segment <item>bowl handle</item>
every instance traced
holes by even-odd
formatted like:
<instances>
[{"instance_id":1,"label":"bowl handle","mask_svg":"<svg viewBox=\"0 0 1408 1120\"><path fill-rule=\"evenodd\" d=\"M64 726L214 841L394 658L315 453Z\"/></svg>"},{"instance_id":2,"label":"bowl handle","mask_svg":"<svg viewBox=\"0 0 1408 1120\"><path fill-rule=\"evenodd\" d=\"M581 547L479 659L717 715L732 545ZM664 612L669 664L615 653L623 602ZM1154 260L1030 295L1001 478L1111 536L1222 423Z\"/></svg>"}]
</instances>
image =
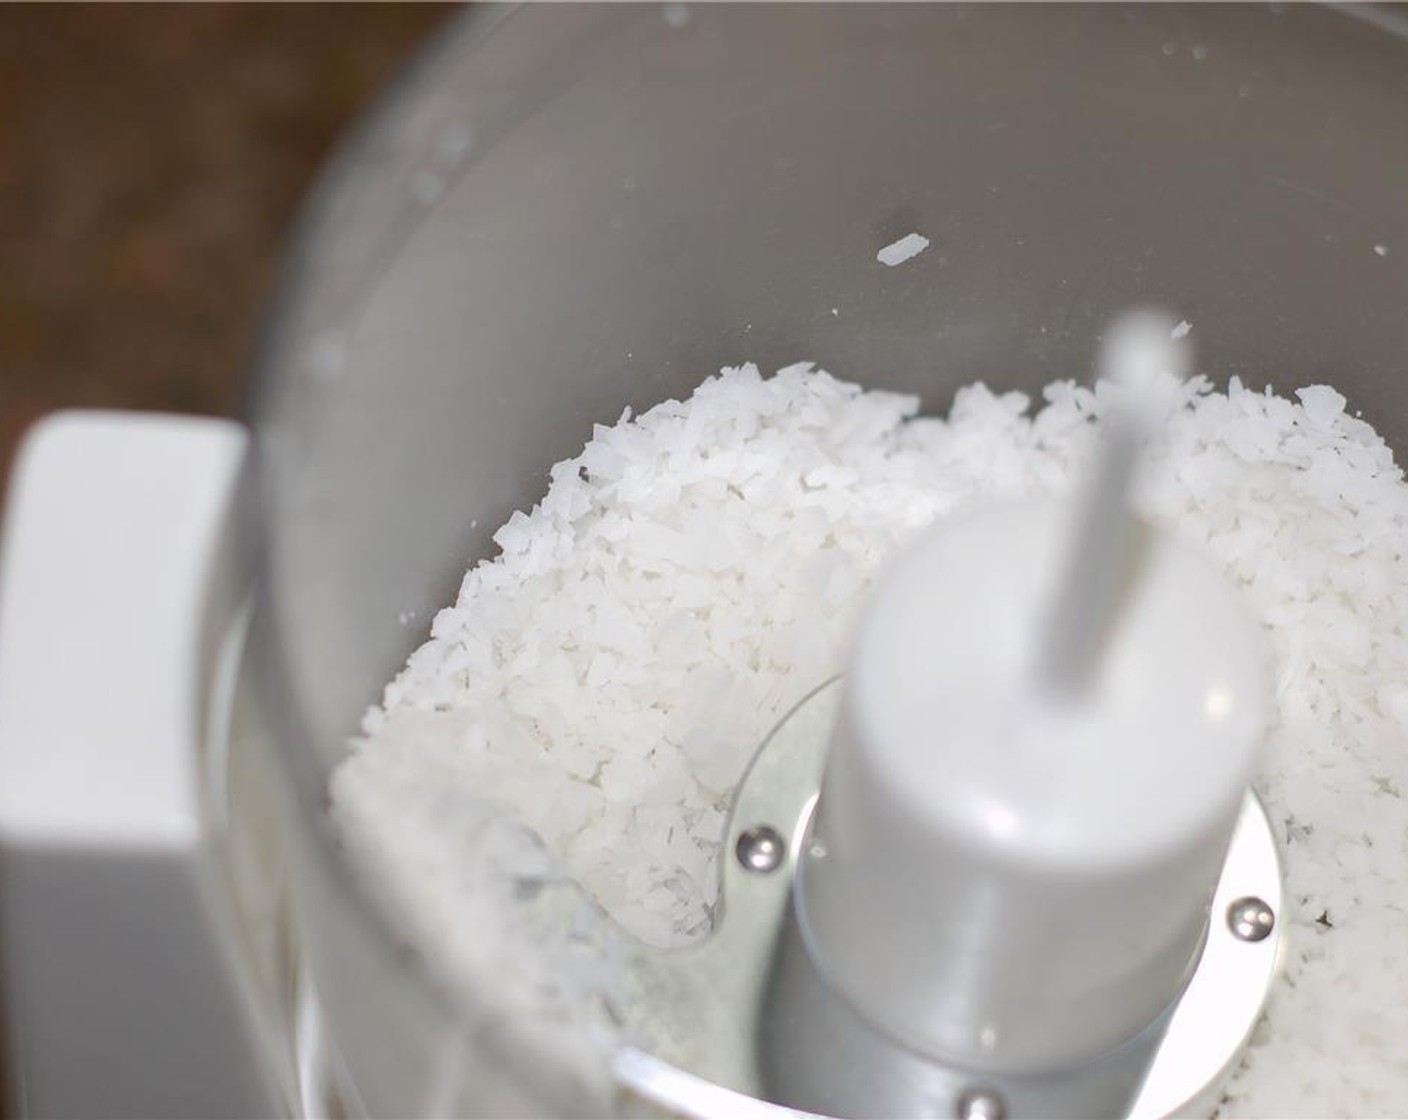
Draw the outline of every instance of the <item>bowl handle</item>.
<instances>
[{"instance_id":1,"label":"bowl handle","mask_svg":"<svg viewBox=\"0 0 1408 1120\"><path fill-rule=\"evenodd\" d=\"M0 982L4 1005L3 1038L11 1113L23 1116L269 1116L285 1111L261 1050L257 1008L237 965L230 925L215 896L220 812L206 780L199 747L205 734L201 675L208 632L206 606L246 445L245 429L228 421L126 413L66 412L43 420L25 439L10 486L0 559Z\"/></svg>"}]
</instances>

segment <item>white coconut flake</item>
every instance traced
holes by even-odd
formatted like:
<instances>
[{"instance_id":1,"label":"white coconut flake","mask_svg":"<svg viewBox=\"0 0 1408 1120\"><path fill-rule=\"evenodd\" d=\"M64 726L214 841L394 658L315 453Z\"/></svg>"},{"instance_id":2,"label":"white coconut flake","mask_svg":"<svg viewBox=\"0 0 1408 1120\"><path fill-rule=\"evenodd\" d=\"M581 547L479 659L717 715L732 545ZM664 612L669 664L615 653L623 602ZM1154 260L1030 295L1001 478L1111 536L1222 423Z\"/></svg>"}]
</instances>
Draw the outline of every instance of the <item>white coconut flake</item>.
<instances>
[{"instance_id":1,"label":"white coconut flake","mask_svg":"<svg viewBox=\"0 0 1408 1120\"><path fill-rule=\"evenodd\" d=\"M1389 248L1386 244L1378 243L1373 246L1374 253L1381 257L1386 257L1389 253Z\"/></svg>"},{"instance_id":2,"label":"white coconut flake","mask_svg":"<svg viewBox=\"0 0 1408 1120\"><path fill-rule=\"evenodd\" d=\"M1171 329L1170 336L1172 339L1177 340L1187 337L1192 331L1192 324L1186 320L1182 320Z\"/></svg>"},{"instance_id":3,"label":"white coconut flake","mask_svg":"<svg viewBox=\"0 0 1408 1120\"><path fill-rule=\"evenodd\" d=\"M912 232L879 250L876 259L881 263L889 267L894 267L911 259L929 247L930 240L916 232Z\"/></svg>"},{"instance_id":4,"label":"white coconut flake","mask_svg":"<svg viewBox=\"0 0 1408 1120\"><path fill-rule=\"evenodd\" d=\"M1316 385L1297 390L1295 395L1300 401L1306 417L1319 427L1331 427L1345 412L1346 398L1331 387L1323 385Z\"/></svg>"},{"instance_id":5,"label":"white coconut flake","mask_svg":"<svg viewBox=\"0 0 1408 1120\"><path fill-rule=\"evenodd\" d=\"M429 638L389 686L331 783L332 811L349 859L443 983L494 996L585 1064L609 1040L623 934L657 945L684 945L708 933L717 892L719 849L731 793L763 736L798 699L842 668L855 614L883 561L927 524L1004 498L1066 493L1088 467L1110 388L1057 381L1032 398L975 384L958 391L946 417L918 417L916 398L847 384L803 362L766 379L751 365L707 379L691 396L596 429L581 455L554 466L544 499L497 530L501 554L469 569L455 604L437 614ZM1291 400L1232 381L1224 394L1199 377L1188 384L1134 496L1147 516L1201 542L1260 615L1274 662L1277 703L1256 785L1278 833L1285 872L1287 961L1266 1016L1219 1106L1221 1116L1408 1116L1408 548L1408 487L1386 444L1329 385L1303 388ZM577 884L620 925L605 922Z\"/></svg>"}]
</instances>

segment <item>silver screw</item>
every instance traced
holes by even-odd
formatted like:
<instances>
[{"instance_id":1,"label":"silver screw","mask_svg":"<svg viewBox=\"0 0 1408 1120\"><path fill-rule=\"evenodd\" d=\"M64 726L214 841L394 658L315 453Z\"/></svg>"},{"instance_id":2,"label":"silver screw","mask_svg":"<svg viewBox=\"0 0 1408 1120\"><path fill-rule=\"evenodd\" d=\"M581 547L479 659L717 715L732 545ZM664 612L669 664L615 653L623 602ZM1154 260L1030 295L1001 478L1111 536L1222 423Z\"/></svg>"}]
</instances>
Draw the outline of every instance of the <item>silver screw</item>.
<instances>
[{"instance_id":1,"label":"silver screw","mask_svg":"<svg viewBox=\"0 0 1408 1120\"><path fill-rule=\"evenodd\" d=\"M776 870L782 862L786 851L786 844L782 836L770 825L758 825L746 830L739 835L735 849L738 860L748 870L758 873L767 873Z\"/></svg>"},{"instance_id":2,"label":"silver screw","mask_svg":"<svg viewBox=\"0 0 1408 1120\"><path fill-rule=\"evenodd\" d=\"M1229 928L1235 937L1244 942L1259 942L1268 937L1274 928L1275 916L1269 905L1256 896L1245 896L1235 900L1229 905L1226 917Z\"/></svg>"},{"instance_id":3,"label":"silver screw","mask_svg":"<svg viewBox=\"0 0 1408 1120\"><path fill-rule=\"evenodd\" d=\"M955 1114L958 1120L1005 1120L1007 1115L1005 1099L993 1089L975 1088L966 1091L959 1097Z\"/></svg>"}]
</instances>

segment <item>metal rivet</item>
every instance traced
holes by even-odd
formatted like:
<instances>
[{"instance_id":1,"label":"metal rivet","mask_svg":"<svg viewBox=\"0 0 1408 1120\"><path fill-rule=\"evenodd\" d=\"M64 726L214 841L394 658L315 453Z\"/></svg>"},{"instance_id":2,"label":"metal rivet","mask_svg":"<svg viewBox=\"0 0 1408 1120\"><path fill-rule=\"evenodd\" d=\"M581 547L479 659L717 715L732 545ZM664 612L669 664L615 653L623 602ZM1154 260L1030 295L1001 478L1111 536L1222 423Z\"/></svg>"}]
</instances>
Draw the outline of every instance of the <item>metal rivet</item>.
<instances>
[{"instance_id":1,"label":"metal rivet","mask_svg":"<svg viewBox=\"0 0 1408 1120\"><path fill-rule=\"evenodd\" d=\"M759 825L748 829L739 835L735 849L738 860L748 870L759 873L766 873L776 870L782 862L786 851L786 844L782 836L771 826Z\"/></svg>"},{"instance_id":2,"label":"metal rivet","mask_svg":"<svg viewBox=\"0 0 1408 1120\"><path fill-rule=\"evenodd\" d=\"M1253 896L1245 896L1235 900L1229 905L1226 916L1228 925L1234 936L1243 942L1259 942L1268 937L1274 928L1275 916L1271 908L1260 898Z\"/></svg>"},{"instance_id":3,"label":"metal rivet","mask_svg":"<svg viewBox=\"0 0 1408 1120\"><path fill-rule=\"evenodd\" d=\"M1007 1113L1005 1100L999 1093L991 1089L976 1088L965 1091L958 1099L955 1114L958 1120L1005 1120Z\"/></svg>"}]
</instances>

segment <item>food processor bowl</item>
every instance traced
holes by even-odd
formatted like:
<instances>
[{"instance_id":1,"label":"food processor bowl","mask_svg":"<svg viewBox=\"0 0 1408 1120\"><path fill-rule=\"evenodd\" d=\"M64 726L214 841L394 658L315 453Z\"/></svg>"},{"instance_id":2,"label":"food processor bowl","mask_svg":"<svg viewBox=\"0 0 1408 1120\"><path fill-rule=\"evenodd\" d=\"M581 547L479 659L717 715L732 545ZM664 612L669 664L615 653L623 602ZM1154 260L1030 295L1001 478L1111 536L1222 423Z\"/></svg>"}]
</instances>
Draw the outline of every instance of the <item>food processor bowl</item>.
<instances>
[{"instance_id":1,"label":"food processor bowl","mask_svg":"<svg viewBox=\"0 0 1408 1120\"><path fill-rule=\"evenodd\" d=\"M1056 378L1086 378L1095 341L1111 312L1132 302L1163 304L1192 325L1200 372L1282 390L1329 381L1400 451L1408 444L1408 20L1392 8L1289 5L668 5L477 6L461 14L385 96L333 161L302 216L259 352L249 455L230 549L238 574L212 602L211 633L228 636L229 731L212 744L227 891L235 899L241 952L287 1066L281 1078L288 1110L305 1114L583 1114L644 1109L600 1070L565 1063L537 1027L503 1012L493 990L449 993L345 862L327 815L327 784L360 720L474 561L493 554L493 529L541 496L550 465L577 452L595 424L688 392L719 367L754 361L766 372L806 359L847 380L920 395L927 410L945 411L956 388L976 380L1031 393ZM931 243L913 260L888 268L877 251L913 231ZM232 626L252 602L247 638Z\"/></svg>"},{"instance_id":2,"label":"food processor bowl","mask_svg":"<svg viewBox=\"0 0 1408 1120\"><path fill-rule=\"evenodd\" d=\"M1298 6L666 5L470 10L388 95L332 167L308 209L260 360L253 463L259 597L245 665L252 704L298 799L290 830L294 943L319 1007L339 1094L372 1112L545 1110L554 1113L615 1107L574 1078L548 1079L554 1058L437 990L344 866L324 817L326 783L351 733L473 559L492 554L492 529L541 494L549 465L576 452L594 424L679 396L723 365L813 360L840 377L917 394L936 411L966 382L1033 391L1054 378L1087 376L1092 343L1111 310L1135 300L1164 303L1193 325L1201 371L1281 388L1333 381L1395 447L1408 440L1407 209L1408 48L1394 12ZM895 269L876 261L877 250L911 231L931 239L927 252Z\"/></svg>"}]
</instances>

